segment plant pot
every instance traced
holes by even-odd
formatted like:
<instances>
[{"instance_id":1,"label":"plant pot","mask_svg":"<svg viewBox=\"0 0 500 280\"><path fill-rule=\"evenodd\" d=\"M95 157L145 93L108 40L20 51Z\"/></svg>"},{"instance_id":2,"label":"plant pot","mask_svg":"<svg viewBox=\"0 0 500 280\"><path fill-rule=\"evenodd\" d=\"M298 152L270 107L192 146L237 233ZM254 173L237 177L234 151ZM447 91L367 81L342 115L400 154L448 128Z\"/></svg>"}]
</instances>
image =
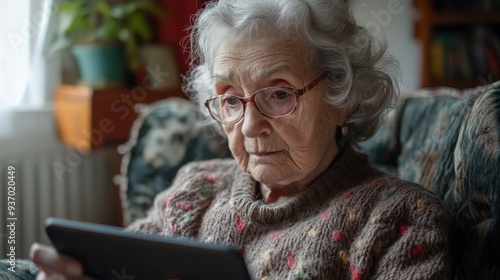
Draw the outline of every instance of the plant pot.
<instances>
[{"instance_id":1,"label":"plant pot","mask_svg":"<svg viewBox=\"0 0 500 280\"><path fill-rule=\"evenodd\" d=\"M77 45L73 47L72 52L76 59L80 72L80 83L97 88L116 86L125 86L126 82L126 70L124 50L124 46L121 44L87 44L85 45Z\"/></svg>"}]
</instances>

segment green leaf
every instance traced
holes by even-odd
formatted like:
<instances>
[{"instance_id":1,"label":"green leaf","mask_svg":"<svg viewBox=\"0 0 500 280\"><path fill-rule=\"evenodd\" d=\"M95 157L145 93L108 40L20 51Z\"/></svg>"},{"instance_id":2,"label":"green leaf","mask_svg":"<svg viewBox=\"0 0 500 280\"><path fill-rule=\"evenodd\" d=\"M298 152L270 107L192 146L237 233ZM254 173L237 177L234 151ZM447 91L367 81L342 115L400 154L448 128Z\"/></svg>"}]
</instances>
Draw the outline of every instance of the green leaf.
<instances>
[{"instance_id":1,"label":"green leaf","mask_svg":"<svg viewBox=\"0 0 500 280\"><path fill-rule=\"evenodd\" d=\"M111 10L113 18L120 20L126 17L127 12L126 11L126 6L124 5L117 5L113 7L112 6Z\"/></svg>"},{"instance_id":2,"label":"green leaf","mask_svg":"<svg viewBox=\"0 0 500 280\"><path fill-rule=\"evenodd\" d=\"M65 33L69 38L71 38L76 41L81 41L85 40L85 38L89 36L89 33L91 33L91 25L90 21L88 17L78 17L73 19L70 26Z\"/></svg>"},{"instance_id":3,"label":"green leaf","mask_svg":"<svg viewBox=\"0 0 500 280\"><path fill-rule=\"evenodd\" d=\"M83 30L89 30L91 26L90 19L87 17L83 16L79 16L79 17L73 19L69 28L68 27L68 32L74 32L72 31L80 32Z\"/></svg>"},{"instance_id":4,"label":"green leaf","mask_svg":"<svg viewBox=\"0 0 500 280\"><path fill-rule=\"evenodd\" d=\"M112 13L115 18L119 19L123 19L129 16L139 10L150 13L161 18L164 14L162 8L150 1L143 0L139 0L117 5L112 8Z\"/></svg>"},{"instance_id":5,"label":"green leaf","mask_svg":"<svg viewBox=\"0 0 500 280\"><path fill-rule=\"evenodd\" d=\"M103 41L115 41L119 39L118 32L119 34L120 29L115 22L108 22L110 23L101 26L96 30L96 34L99 39Z\"/></svg>"},{"instance_id":6,"label":"green leaf","mask_svg":"<svg viewBox=\"0 0 500 280\"><path fill-rule=\"evenodd\" d=\"M112 16L113 17L111 8L105 0L97 0L96 5L96 9L108 22L108 20L112 20Z\"/></svg>"},{"instance_id":7,"label":"green leaf","mask_svg":"<svg viewBox=\"0 0 500 280\"><path fill-rule=\"evenodd\" d=\"M129 4L135 8L134 11L137 10L142 10L150 13L158 17L163 17L165 14L162 8L154 3L154 2L146 0L137 0L139 1L134 1L130 3Z\"/></svg>"},{"instance_id":8,"label":"green leaf","mask_svg":"<svg viewBox=\"0 0 500 280\"><path fill-rule=\"evenodd\" d=\"M58 34L52 41L48 50L48 55L51 55L57 52L58 51L65 49L71 46L73 41L71 40L67 37L62 34Z\"/></svg>"},{"instance_id":9,"label":"green leaf","mask_svg":"<svg viewBox=\"0 0 500 280\"><path fill-rule=\"evenodd\" d=\"M57 14L76 14L81 11L84 10L88 9L88 5L87 1L75 0L71 0L73 1L66 1L60 4L60 5L57 10Z\"/></svg>"},{"instance_id":10,"label":"green leaf","mask_svg":"<svg viewBox=\"0 0 500 280\"><path fill-rule=\"evenodd\" d=\"M90 21L88 15L88 5L87 1L77 0L63 2L59 7L56 14L57 18L57 34L61 34L67 38L64 40L78 41L87 36L89 31L90 25ZM62 37L59 36L59 39L53 40L56 42L60 42ZM61 43L56 48L60 48Z\"/></svg>"},{"instance_id":11,"label":"green leaf","mask_svg":"<svg viewBox=\"0 0 500 280\"><path fill-rule=\"evenodd\" d=\"M74 17L70 15L65 14L61 14L58 19L58 24L57 31L60 33L67 33L73 23Z\"/></svg>"},{"instance_id":12,"label":"green leaf","mask_svg":"<svg viewBox=\"0 0 500 280\"><path fill-rule=\"evenodd\" d=\"M82 5L71 5L71 7L64 7L61 5L58 13L59 25L58 31L59 30L62 32L66 32L70 29L73 24L74 20L75 21L81 20L81 17L87 17L88 15L88 9L87 9ZM69 3L72 4L82 4L80 3Z\"/></svg>"},{"instance_id":13,"label":"green leaf","mask_svg":"<svg viewBox=\"0 0 500 280\"><path fill-rule=\"evenodd\" d=\"M142 40L147 41L151 39L152 35L152 31L149 23L144 15L140 13L133 13L129 18L129 24L132 30L135 31Z\"/></svg>"},{"instance_id":14,"label":"green leaf","mask_svg":"<svg viewBox=\"0 0 500 280\"><path fill-rule=\"evenodd\" d=\"M137 42L133 36L133 32L129 29L125 28L122 28L119 32L119 37L121 41L125 44L125 50L128 64L129 68L133 71L136 71L138 67L139 61L139 56Z\"/></svg>"},{"instance_id":15,"label":"green leaf","mask_svg":"<svg viewBox=\"0 0 500 280\"><path fill-rule=\"evenodd\" d=\"M126 43L131 40L133 40L133 36L131 31L130 30L126 28L121 28L118 34L119 39L123 42Z\"/></svg>"}]
</instances>

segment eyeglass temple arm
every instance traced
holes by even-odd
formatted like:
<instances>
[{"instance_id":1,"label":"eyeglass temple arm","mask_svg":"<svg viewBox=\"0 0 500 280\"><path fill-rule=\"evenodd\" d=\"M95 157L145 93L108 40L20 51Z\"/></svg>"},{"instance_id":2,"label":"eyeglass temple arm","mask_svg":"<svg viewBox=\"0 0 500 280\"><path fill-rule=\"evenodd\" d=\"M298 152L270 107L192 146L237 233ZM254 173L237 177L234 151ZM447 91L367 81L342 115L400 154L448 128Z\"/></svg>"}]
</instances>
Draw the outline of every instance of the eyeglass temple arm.
<instances>
[{"instance_id":1,"label":"eyeglass temple arm","mask_svg":"<svg viewBox=\"0 0 500 280\"><path fill-rule=\"evenodd\" d=\"M319 82L328 76L328 72L325 72L322 74L316 79L310 83L310 84L299 90L297 92L298 95L301 95L315 87Z\"/></svg>"}]
</instances>

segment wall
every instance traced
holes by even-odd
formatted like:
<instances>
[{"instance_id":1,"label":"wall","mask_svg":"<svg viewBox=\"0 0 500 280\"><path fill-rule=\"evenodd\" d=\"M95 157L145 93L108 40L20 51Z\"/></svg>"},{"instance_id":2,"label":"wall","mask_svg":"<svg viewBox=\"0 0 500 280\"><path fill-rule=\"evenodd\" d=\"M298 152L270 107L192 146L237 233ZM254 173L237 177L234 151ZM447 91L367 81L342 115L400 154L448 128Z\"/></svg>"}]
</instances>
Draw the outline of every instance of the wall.
<instances>
[{"instance_id":1,"label":"wall","mask_svg":"<svg viewBox=\"0 0 500 280\"><path fill-rule=\"evenodd\" d=\"M402 74L402 80L400 84L401 90L403 92L420 88L421 74L421 59L422 57L420 44L414 39L413 32L413 28L414 12L411 0L352 0L352 7L359 24L366 27L375 34L380 34L380 36L385 36L389 44L388 52L395 57L399 61Z\"/></svg>"},{"instance_id":2,"label":"wall","mask_svg":"<svg viewBox=\"0 0 500 280\"><path fill-rule=\"evenodd\" d=\"M202 7L206 0L162 0L158 2L166 10L166 17L158 21L157 25L158 27L158 43L169 45L174 48L178 56L177 61L181 74L185 74L188 70L189 59L189 55L185 48L188 41L186 40L189 33L188 29L192 24L192 16Z\"/></svg>"}]
</instances>

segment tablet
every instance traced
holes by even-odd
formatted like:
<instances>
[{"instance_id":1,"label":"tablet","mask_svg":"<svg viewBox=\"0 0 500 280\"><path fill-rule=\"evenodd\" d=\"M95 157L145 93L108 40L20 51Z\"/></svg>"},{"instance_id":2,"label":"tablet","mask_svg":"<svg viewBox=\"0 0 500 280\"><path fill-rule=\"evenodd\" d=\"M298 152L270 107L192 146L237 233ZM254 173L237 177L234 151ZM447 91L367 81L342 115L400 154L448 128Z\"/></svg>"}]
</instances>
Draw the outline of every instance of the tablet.
<instances>
[{"instance_id":1,"label":"tablet","mask_svg":"<svg viewBox=\"0 0 500 280\"><path fill-rule=\"evenodd\" d=\"M250 279L243 256L234 248L221 245L203 243L184 239L129 232L118 227L54 218L48 218L45 223L47 233L55 247L59 252L73 257L82 263L86 275L99 279L112 280L128 279L126 280L159 279L163 280L174 279L188 280L193 279Z\"/></svg>"}]
</instances>

